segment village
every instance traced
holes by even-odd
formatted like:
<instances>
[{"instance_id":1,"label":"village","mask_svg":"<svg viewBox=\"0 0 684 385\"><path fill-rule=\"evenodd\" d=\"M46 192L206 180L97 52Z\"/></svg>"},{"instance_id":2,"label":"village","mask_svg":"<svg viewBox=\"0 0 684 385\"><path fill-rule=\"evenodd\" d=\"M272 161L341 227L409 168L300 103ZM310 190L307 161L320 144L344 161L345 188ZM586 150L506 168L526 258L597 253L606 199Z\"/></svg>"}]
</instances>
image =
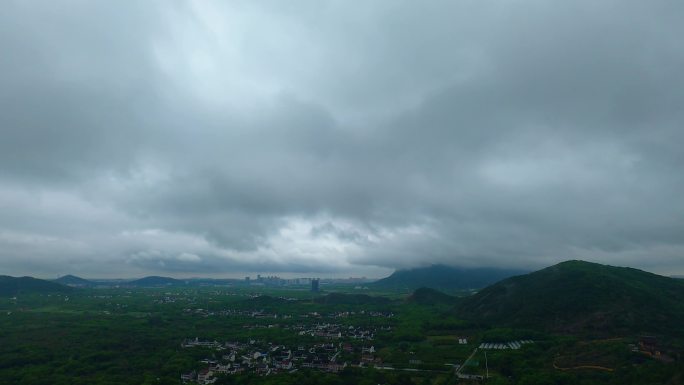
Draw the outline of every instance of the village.
<instances>
[{"instance_id":1,"label":"village","mask_svg":"<svg viewBox=\"0 0 684 385\"><path fill-rule=\"evenodd\" d=\"M347 326L339 324L331 324L326 323L322 324L317 324L309 326L300 324L293 327L294 330L299 330L299 336L308 335L314 337L321 337L330 339L339 338L346 338L360 340L373 340L377 329L368 329L351 325ZM392 330L391 326L382 326L379 330L386 331L390 331Z\"/></svg>"},{"instance_id":2,"label":"village","mask_svg":"<svg viewBox=\"0 0 684 385\"><path fill-rule=\"evenodd\" d=\"M382 364L381 360L375 356L375 347L371 345L364 345L356 347L350 343L319 343L308 345L289 346L256 340L250 340L246 342L233 342L203 341L196 338L184 340L181 344L181 348L207 348L221 353L221 358L207 358L200 361L205 366L200 370L182 374L180 379L185 383L194 382L200 384L211 384L217 381L219 375L232 375L246 373L253 373L264 376L284 372L294 372L302 368L306 368L335 373L339 371L348 365L353 365L361 367Z\"/></svg>"}]
</instances>

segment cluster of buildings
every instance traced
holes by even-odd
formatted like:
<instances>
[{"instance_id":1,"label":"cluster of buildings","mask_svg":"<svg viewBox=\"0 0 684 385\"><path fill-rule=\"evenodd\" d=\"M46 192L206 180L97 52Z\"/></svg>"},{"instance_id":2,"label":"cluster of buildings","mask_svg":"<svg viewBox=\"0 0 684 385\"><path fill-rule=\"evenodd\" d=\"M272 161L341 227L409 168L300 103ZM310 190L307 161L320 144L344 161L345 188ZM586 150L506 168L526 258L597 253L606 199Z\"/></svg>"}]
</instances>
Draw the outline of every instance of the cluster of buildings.
<instances>
[{"instance_id":1,"label":"cluster of buildings","mask_svg":"<svg viewBox=\"0 0 684 385\"><path fill-rule=\"evenodd\" d=\"M352 311L342 311L335 313L329 315L330 318L346 318L351 316L360 315L366 315L371 317L392 318L394 317L394 313L388 311L384 312L380 311L367 311L363 310L358 312Z\"/></svg>"},{"instance_id":2,"label":"cluster of buildings","mask_svg":"<svg viewBox=\"0 0 684 385\"><path fill-rule=\"evenodd\" d=\"M269 313L263 310L245 310L227 309L214 311L201 308L186 308L182 310L186 314L191 314L206 317L216 316L231 317L239 317L261 319L290 319L295 316L288 314ZM358 312L350 311L341 311L335 313L323 314L316 312L310 312L298 315L299 318L315 318L317 319L326 318L336 319L352 317L358 315L363 315L375 318L394 318L393 312L382 312L374 311L370 312L362 311Z\"/></svg>"},{"instance_id":3,"label":"cluster of buildings","mask_svg":"<svg viewBox=\"0 0 684 385\"><path fill-rule=\"evenodd\" d=\"M238 310L228 309L215 311L211 311L207 309L199 308L194 309L192 308L187 308L182 311L187 314L192 314L207 317L215 316L232 317L240 317L262 319L275 319L279 318L286 319L293 317L290 315L280 315L273 313L269 313L262 310Z\"/></svg>"},{"instance_id":4,"label":"cluster of buildings","mask_svg":"<svg viewBox=\"0 0 684 385\"><path fill-rule=\"evenodd\" d=\"M244 281L246 285L255 286L304 286L311 285L312 291L318 291L319 284L320 280L316 278L302 278L286 279L276 276L263 276L259 274L254 280L249 276L245 277Z\"/></svg>"},{"instance_id":5,"label":"cluster of buildings","mask_svg":"<svg viewBox=\"0 0 684 385\"><path fill-rule=\"evenodd\" d=\"M630 346L634 352L639 352L647 355L651 357L667 363L674 362L674 358L666 353L656 337L648 335L650 336L642 336L640 337L637 345L630 344Z\"/></svg>"},{"instance_id":6,"label":"cluster of buildings","mask_svg":"<svg viewBox=\"0 0 684 385\"><path fill-rule=\"evenodd\" d=\"M191 314L206 317L216 316L254 318L259 319L289 319L294 317L290 314L269 313L263 310L247 309L234 309L212 310L201 308L186 308L182 310L186 314ZM366 311L362 310L357 312L353 311L342 311L326 314L322 314L318 312L310 312L297 315L301 318L333 318L331 319L347 318L359 315L362 316L367 316L375 318L394 318L394 313L386 311ZM291 300L287 298L281 298L285 300Z\"/></svg>"},{"instance_id":7,"label":"cluster of buildings","mask_svg":"<svg viewBox=\"0 0 684 385\"><path fill-rule=\"evenodd\" d=\"M243 279L245 284L251 286L310 286L312 291L316 292L319 291L321 284L345 284L349 285L356 284L355 288L360 289L365 288L358 284L370 283L375 280L364 277L334 278L321 279L319 278L291 278L289 279L276 276L263 276L258 274L256 278L252 278L251 276L247 276Z\"/></svg>"},{"instance_id":8,"label":"cluster of buildings","mask_svg":"<svg viewBox=\"0 0 684 385\"><path fill-rule=\"evenodd\" d=\"M295 328L300 329L299 334L301 336L308 335L314 337L329 338L327 339L345 338L357 340L373 340L377 329L364 329L364 328L351 325L345 325L324 323L322 324L308 325L310 326L299 325ZM391 330L391 327L387 326L384 330Z\"/></svg>"},{"instance_id":9,"label":"cluster of buildings","mask_svg":"<svg viewBox=\"0 0 684 385\"><path fill-rule=\"evenodd\" d=\"M186 339L181 342L181 347L184 348L202 347L207 348L214 348L219 349L224 345L219 342L215 341L200 341L198 337L194 339Z\"/></svg>"},{"instance_id":10,"label":"cluster of buildings","mask_svg":"<svg viewBox=\"0 0 684 385\"><path fill-rule=\"evenodd\" d=\"M361 353L357 366L376 364L380 361L375 356L375 350L373 346L356 349L349 343L321 343L308 346L302 345L290 347L252 340L246 343L233 342L221 343L214 341L201 341L197 338L184 340L181 346L185 348L198 347L209 347L223 352L221 359L205 359L201 361L205 365L203 369L180 375L183 383L194 382L201 384L211 384L218 380L218 376L245 373L254 373L260 375L267 375L285 372L292 372L302 368L309 368L329 372L338 372L347 366L347 362L342 359L342 355L352 355Z\"/></svg>"},{"instance_id":11,"label":"cluster of buildings","mask_svg":"<svg viewBox=\"0 0 684 385\"><path fill-rule=\"evenodd\" d=\"M167 295L163 297L155 300L154 299L153 303L158 304L167 304L174 303L178 300L176 298L172 296Z\"/></svg>"},{"instance_id":12,"label":"cluster of buildings","mask_svg":"<svg viewBox=\"0 0 684 385\"><path fill-rule=\"evenodd\" d=\"M516 350L521 348L525 344L530 344L534 342L530 340L517 340L519 341L514 341L503 343L494 343L484 342L480 344L479 349L491 349L498 350L511 349Z\"/></svg>"}]
</instances>

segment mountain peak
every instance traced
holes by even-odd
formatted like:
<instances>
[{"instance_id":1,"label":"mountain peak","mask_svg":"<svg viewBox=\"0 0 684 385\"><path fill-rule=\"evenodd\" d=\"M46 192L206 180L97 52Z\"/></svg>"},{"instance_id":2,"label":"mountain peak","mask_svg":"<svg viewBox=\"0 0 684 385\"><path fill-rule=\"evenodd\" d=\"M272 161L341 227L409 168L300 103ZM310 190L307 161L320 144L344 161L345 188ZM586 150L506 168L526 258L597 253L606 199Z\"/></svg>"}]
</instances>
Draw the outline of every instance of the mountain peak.
<instances>
[{"instance_id":1,"label":"mountain peak","mask_svg":"<svg viewBox=\"0 0 684 385\"><path fill-rule=\"evenodd\" d=\"M684 284L680 281L635 269L574 260L561 263L532 273L503 280L464 300L458 308L463 316L486 322L504 323L513 326L550 329L555 331L624 330L654 331L678 327L678 321L684 317L684 310L678 305L680 297L684 297Z\"/></svg>"},{"instance_id":2,"label":"mountain peak","mask_svg":"<svg viewBox=\"0 0 684 385\"><path fill-rule=\"evenodd\" d=\"M53 281L61 284L69 286L75 286L79 287L92 286L93 284L92 282L82 278L75 276L76 275L67 274Z\"/></svg>"},{"instance_id":3,"label":"mountain peak","mask_svg":"<svg viewBox=\"0 0 684 385\"><path fill-rule=\"evenodd\" d=\"M408 302L410 302L422 305L431 305L442 304L453 305L457 300L457 298L449 295L437 290L425 287L422 287L415 290L407 299Z\"/></svg>"},{"instance_id":4,"label":"mountain peak","mask_svg":"<svg viewBox=\"0 0 684 385\"><path fill-rule=\"evenodd\" d=\"M147 276L127 283L129 286L148 287L166 286L177 285L182 285L186 282L180 280L168 277L158 276Z\"/></svg>"},{"instance_id":5,"label":"mountain peak","mask_svg":"<svg viewBox=\"0 0 684 385\"><path fill-rule=\"evenodd\" d=\"M30 277L18 277L4 276L0 276L0 296L8 296L26 293L41 293L64 292L68 292L73 290L73 288L57 283Z\"/></svg>"}]
</instances>

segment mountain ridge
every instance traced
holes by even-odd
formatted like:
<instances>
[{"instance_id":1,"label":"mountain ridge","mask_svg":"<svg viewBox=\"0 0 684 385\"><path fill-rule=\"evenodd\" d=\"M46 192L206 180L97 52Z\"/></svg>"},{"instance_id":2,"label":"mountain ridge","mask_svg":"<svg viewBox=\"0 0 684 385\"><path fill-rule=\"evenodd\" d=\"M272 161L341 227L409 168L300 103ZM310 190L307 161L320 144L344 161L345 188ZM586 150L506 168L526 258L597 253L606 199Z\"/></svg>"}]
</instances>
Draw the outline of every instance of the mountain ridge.
<instances>
[{"instance_id":1,"label":"mountain ridge","mask_svg":"<svg viewBox=\"0 0 684 385\"><path fill-rule=\"evenodd\" d=\"M672 331L678 328L678 320L684 319L684 282L629 267L618 267L576 260L563 262L528 274L508 278L490 286L463 300L457 307L458 313L466 318L492 324L520 327L541 328L552 331L569 332L641 331L646 332Z\"/></svg>"},{"instance_id":2,"label":"mountain ridge","mask_svg":"<svg viewBox=\"0 0 684 385\"><path fill-rule=\"evenodd\" d=\"M186 284L185 281L173 278L160 276L149 276L131 281L125 283L126 286L145 287L155 287L178 286L183 286Z\"/></svg>"},{"instance_id":3,"label":"mountain ridge","mask_svg":"<svg viewBox=\"0 0 684 385\"><path fill-rule=\"evenodd\" d=\"M415 290L412 294L407 297L406 301L410 303L421 305L452 305L456 304L459 300L459 298L455 297L434 289L422 287Z\"/></svg>"},{"instance_id":4,"label":"mountain ridge","mask_svg":"<svg viewBox=\"0 0 684 385\"><path fill-rule=\"evenodd\" d=\"M65 293L73 291L74 289L68 286L49 281L26 276L22 277L13 277L4 275L0 275L0 296L14 296L18 294L43 293Z\"/></svg>"},{"instance_id":5,"label":"mountain ridge","mask_svg":"<svg viewBox=\"0 0 684 385\"><path fill-rule=\"evenodd\" d=\"M429 265L431 266L408 269L397 270L392 275L369 284L371 287L405 290L412 291L422 287L440 290L456 290L479 289L503 279L528 272L523 270L492 268L467 268L442 265Z\"/></svg>"},{"instance_id":6,"label":"mountain ridge","mask_svg":"<svg viewBox=\"0 0 684 385\"><path fill-rule=\"evenodd\" d=\"M93 282L77 276L68 274L51 281L58 283L69 286L78 287L91 287L96 284Z\"/></svg>"}]
</instances>

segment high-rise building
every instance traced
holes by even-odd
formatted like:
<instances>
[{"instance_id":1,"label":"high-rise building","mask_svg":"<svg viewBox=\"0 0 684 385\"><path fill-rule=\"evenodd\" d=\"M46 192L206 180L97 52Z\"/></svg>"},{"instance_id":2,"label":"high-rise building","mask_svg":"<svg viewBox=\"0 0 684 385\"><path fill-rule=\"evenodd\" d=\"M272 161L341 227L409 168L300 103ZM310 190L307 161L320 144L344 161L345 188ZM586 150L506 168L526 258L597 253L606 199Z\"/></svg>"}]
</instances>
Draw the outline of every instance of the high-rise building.
<instances>
[{"instance_id":1,"label":"high-rise building","mask_svg":"<svg viewBox=\"0 0 684 385\"><path fill-rule=\"evenodd\" d=\"M311 280L311 291L314 292L319 292L319 281L321 281L317 278Z\"/></svg>"}]
</instances>

